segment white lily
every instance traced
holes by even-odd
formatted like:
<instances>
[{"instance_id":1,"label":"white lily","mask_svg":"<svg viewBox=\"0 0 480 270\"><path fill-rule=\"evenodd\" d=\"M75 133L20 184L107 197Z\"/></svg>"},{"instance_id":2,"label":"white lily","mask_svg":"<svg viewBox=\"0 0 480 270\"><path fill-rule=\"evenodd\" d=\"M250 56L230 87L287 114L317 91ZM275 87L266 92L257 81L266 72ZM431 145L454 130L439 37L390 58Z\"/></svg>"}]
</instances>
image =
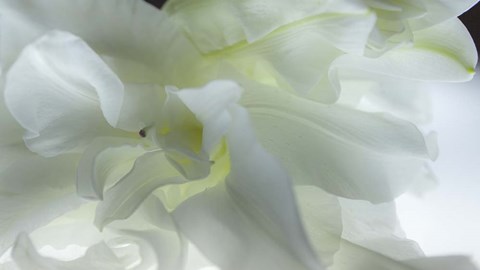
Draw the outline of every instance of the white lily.
<instances>
[{"instance_id":1,"label":"white lily","mask_svg":"<svg viewBox=\"0 0 480 270\"><path fill-rule=\"evenodd\" d=\"M185 238L195 244L206 257L223 269L326 269L351 269L358 266L356 256L370 256L361 266L370 270L381 263L403 269L433 269L429 263L405 261L422 255L416 246L397 233L395 218L387 217L392 222L383 232L365 232L351 224L377 224L375 219L366 221L348 212L356 207L373 212L366 219L391 210L351 201L339 201L337 196L380 203L390 201L408 189L424 169L425 161L436 156L435 145L408 122L385 114L364 112L343 106L322 104L305 98L331 102L338 97L341 77L336 70L355 68L364 63L373 72L385 66L401 78L414 76L406 71L395 50L377 59L364 58L363 53L376 18L367 5L353 1L337 4L327 1L302 1L302 5L294 6L284 1L268 16L251 16L249 7L256 7L256 1L226 2L211 1L210 5L198 6L184 0L177 12L175 0L167 6L168 15L140 1L123 0L81 1L3 0L0 6L2 42L0 48L2 75L1 133L2 161L0 200L11 207L0 209L0 251L14 244L12 257L23 270L35 265L55 269L81 269L86 265L108 269L182 268ZM82 197L99 201L86 208L87 214L73 212L74 220L66 228L78 228L78 224L92 223L103 232L92 232L92 241L72 240L91 247L84 257L67 263L40 256L35 249L48 244L51 231L64 223L64 214L88 202L77 197L75 191ZM456 48L445 48L455 54L452 59L427 50L427 54L451 67L456 79L469 77L470 53L458 56ZM228 7L234 16L210 8ZM187 30L188 38L170 20ZM234 25L233 32L225 32L224 25ZM416 48L405 53L415 59ZM331 17L331 12L341 12L341 17ZM463 260L457 269L470 266ZM435 78L427 71L421 78ZM204 24L205 13L213 20ZM167 245L175 245L175 251L166 250ZM352 66L344 63L351 56ZM36 205L33 215L29 205ZM24 233L31 233L32 243Z\"/></svg>"}]
</instances>

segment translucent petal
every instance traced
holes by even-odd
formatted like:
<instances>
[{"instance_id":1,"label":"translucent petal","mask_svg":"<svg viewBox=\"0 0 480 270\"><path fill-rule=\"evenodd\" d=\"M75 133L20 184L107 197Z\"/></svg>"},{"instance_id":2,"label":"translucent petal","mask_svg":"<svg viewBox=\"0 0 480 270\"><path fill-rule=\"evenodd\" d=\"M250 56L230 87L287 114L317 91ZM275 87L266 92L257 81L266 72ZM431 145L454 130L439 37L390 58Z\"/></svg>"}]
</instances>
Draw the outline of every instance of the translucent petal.
<instances>
[{"instance_id":1,"label":"translucent petal","mask_svg":"<svg viewBox=\"0 0 480 270\"><path fill-rule=\"evenodd\" d=\"M166 159L164 153L160 151L156 151L147 153L137 159L134 166L131 171L120 180L104 194L104 200L98 203L94 224L101 229L106 225L118 219L123 219L128 218L149 195L156 189L165 185L183 183L188 181L180 175L176 169L174 169Z\"/></svg>"},{"instance_id":2,"label":"translucent petal","mask_svg":"<svg viewBox=\"0 0 480 270\"><path fill-rule=\"evenodd\" d=\"M303 223L307 232L309 241L311 242L318 256L325 266L333 264L333 257L340 247L342 231L342 211L338 200L335 196L331 195L316 187L312 186L295 186L295 192Z\"/></svg>"},{"instance_id":3,"label":"translucent petal","mask_svg":"<svg viewBox=\"0 0 480 270\"><path fill-rule=\"evenodd\" d=\"M141 141L131 139L107 137L101 137L95 139L86 149L82 156L77 168L77 192L80 196L91 199L103 199L103 192L106 184L114 182L122 177L130 171L133 166L135 159L145 153L144 147L140 146Z\"/></svg>"},{"instance_id":4,"label":"translucent petal","mask_svg":"<svg viewBox=\"0 0 480 270\"><path fill-rule=\"evenodd\" d=\"M252 42L262 37L276 29L291 22L317 14L324 10L328 1L319 0L315 1L308 0L296 1L297 2L264 0L260 1L224 1L212 0L199 3L195 1L181 0L176 1L169 1L164 8L177 24L181 25L192 38L201 51L206 52L217 50L245 40Z\"/></svg>"},{"instance_id":5,"label":"translucent petal","mask_svg":"<svg viewBox=\"0 0 480 270\"><path fill-rule=\"evenodd\" d=\"M342 238L356 244L376 252L393 259L400 260L422 257L425 256L417 243L406 238L398 220L394 203L386 203L374 205L368 202L344 199L340 199L342 213L343 229Z\"/></svg>"},{"instance_id":6,"label":"translucent petal","mask_svg":"<svg viewBox=\"0 0 480 270\"><path fill-rule=\"evenodd\" d=\"M408 79L420 81L437 81L454 82L470 80L473 76L475 66L477 62L477 53L473 42L468 32L458 19L452 19L436 26L419 31L413 32L414 38L414 42L411 46L405 45L391 50L377 58L369 58L350 55L345 55L338 58L332 64L332 69L337 69L340 74L340 81L342 69L348 72L357 70L370 72L374 74L379 74L404 79Z\"/></svg>"},{"instance_id":7,"label":"translucent petal","mask_svg":"<svg viewBox=\"0 0 480 270\"><path fill-rule=\"evenodd\" d=\"M89 248L84 256L78 259L71 261L62 261L51 258L41 256L37 251L34 245L26 234L20 234L17 239L12 251L12 257L21 270L39 269L60 270L71 270L92 269L121 270L125 269L121 264L118 259L112 251L106 244L102 242Z\"/></svg>"},{"instance_id":8,"label":"translucent petal","mask_svg":"<svg viewBox=\"0 0 480 270\"><path fill-rule=\"evenodd\" d=\"M400 270L448 270L452 269L467 270L473 270L477 269L468 258L460 256L430 257L404 261L397 261L384 256L380 254L359 246L347 241L343 241L340 250L336 255L334 265L327 270L368 270L377 269Z\"/></svg>"},{"instance_id":9,"label":"translucent petal","mask_svg":"<svg viewBox=\"0 0 480 270\"><path fill-rule=\"evenodd\" d=\"M98 1L94 0L27 0L21 1L13 0L6 0L0 2L0 12L2 19L2 36L7 36L11 38L1 40L0 55L3 67L8 68L24 47L35 39L48 31L55 29L71 32L85 40L97 53L106 55L119 59L127 59L135 63L139 63L156 71L156 82L164 85L171 84L183 87L198 85L204 81L196 81L200 76L191 76L187 78L185 74L199 74L199 71L206 72L198 53L190 42L168 19L166 14L143 1L117 0Z\"/></svg>"},{"instance_id":10,"label":"translucent petal","mask_svg":"<svg viewBox=\"0 0 480 270\"><path fill-rule=\"evenodd\" d=\"M338 98L338 91L330 83L329 66L335 58L346 52L354 54L363 54L367 40L375 19L373 14L368 13L345 16L318 16L275 31L264 38L250 44L241 44L206 56L216 61L221 60L223 64L227 64L234 67L245 76L268 85L276 86L291 92L306 96L313 95L322 102L332 102ZM223 67L220 67L220 72L224 73Z\"/></svg>"},{"instance_id":11,"label":"translucent petal","mask_svg":"<svg viewBox=\"0 0 480 270\"><path fill-rule=\"evenodd\" d=\"M227 109L239 100L242 93L241 87L233 81L218 81L214 81L199 89L183 89L180 91L170 93L177 96L203 125L202 143L202 147L208 154L216 147L220 140L225 134L231 121L231 117Z\"/></svg>"},{"instance_id":12,"label":"translucent petal","mask_svg":"<svg viewBox=\"0 0 480 270\"><path fill-rule=\"evenodd\" d=\"M37 228L44 225L59 216L79 206L83 202L75 195L75 165L80 157L69 155L58 158L46 159L32 154L29 158L25 158L11 165L8 169L1 172L0 177L1 180L0 185L0 233L1 237L0 248L0 253L3 253L14 241L17 234L23 231L28 233Z\"/></svg>"},{"instance_id":13,"label":"translucent petal","mask_svg":"<svg viewBox=\"0 0 480 270\"><path fill-rule=\"evenodd\" d=\"M410 21L410 25L411 25L413 29L421 29L426 28L439 23L446 20L454 18L459 16L465 12L478 2L478 0L458 0L454 1L444 0L422 0L423 3L427 9L427 13L423 16L414 19Z\"/></svg>"},{"instance_id":14,"label":"translucent petal","mask_svg":"<svg viewBox=\"0 0 480 270\"><path fill-rule=\"evenodd\" d=\"M436 157L436 149L430 149L423 136L415 126L410 123L385 114L366 113L339 106L326 106L269 89L256 87L254 91L247 91L242 103L250 112L257 136L267 150L280 159L289 172L296 184L306 184L318 186L329 192L343 197L368 200L375 202L389 201L408 189L414 176L422 170L426 157Z\"/></svg>"},{"instance_id":15,"label":"translucent petal","mask_svg":"<svg viewBox=\"0 0 480 270\"><path fill-rule=\"evenodd\" d=\"M255 269L277 269L281 270L302 269L311 269L301 264L291 251L278 243L276 238L272 238L245 210L242 206L230 193L222 183L195 196L182 203L173 213L175 220L183 234L212 262L222 269L236 269L240 270ZM322 269L318 267L313 269Z\"/></svg>"},{"instance_id":16,"label":"translucent petal","mask_svg":"<svg viewBox=\"0 0 480 270\"><path fill-rule=\"evenodd\" d=\"M124 97L119 118L119 121L116 127L125 130L137 133L143 129L153 126L158 118L161 112L162 105L165 99L164 90L157 85L151 84L134 84L130 83L125 85Z\"/></svg>"},{"instance_id":17,"label":"translucent petal","mask_svg":"<svg viewBox=\"0 0 480 270\"><path fill-rule=\"evenodd\" d=\"M55 31L47 34L26 48L7 74L5 93L5 101L9 110L15 118L27 131L24 139L28 149L46 156L53 156L66 152L73 151L84 146L95 137L101 134L115 134L113 130L107 123L113 126L117 125L123 98L123 85L116 76L86 44L78 38L68 33Z\"/></svg>"}]
</instances>

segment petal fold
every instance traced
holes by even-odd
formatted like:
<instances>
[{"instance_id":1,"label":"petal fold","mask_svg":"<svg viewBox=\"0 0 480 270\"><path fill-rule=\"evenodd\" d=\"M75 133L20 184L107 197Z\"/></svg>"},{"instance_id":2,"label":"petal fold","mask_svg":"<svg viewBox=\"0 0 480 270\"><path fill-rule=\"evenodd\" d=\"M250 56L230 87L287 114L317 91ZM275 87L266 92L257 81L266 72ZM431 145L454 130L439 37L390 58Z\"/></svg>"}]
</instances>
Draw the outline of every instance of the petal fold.
<instances>
[{"instance_id":1,"label":"petal fold","mask_svg":"<svg viewBox=\"0 0 480 270\"><path fill-rule=\"evenodd\" d=\"M25 49L7 74L5 90L5 101L8 108L14 117L27 131L24 137L25 142L29 149L45 156L53 156L66 152L73 151L84 146L95 137L101 134L115 134L111 127L117 124L123 99L123 84L101 59L81 39L65 32L53 31L40 38Z\"/></svg>"}]
</instances>

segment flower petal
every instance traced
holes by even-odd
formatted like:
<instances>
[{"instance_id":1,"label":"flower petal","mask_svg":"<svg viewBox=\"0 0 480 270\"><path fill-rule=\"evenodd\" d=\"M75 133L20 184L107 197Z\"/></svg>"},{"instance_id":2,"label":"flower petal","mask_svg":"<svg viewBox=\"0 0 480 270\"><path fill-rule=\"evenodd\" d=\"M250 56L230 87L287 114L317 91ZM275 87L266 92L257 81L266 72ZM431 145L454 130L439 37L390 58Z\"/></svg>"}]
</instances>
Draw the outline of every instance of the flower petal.
<instances>
[{"instance_id":1,"label":"flower petal","mask_svg":"<svg viewBox=\"0 0 480 270\"><path fill-rule=\"evenodd\" d=\"M22 232L30 232L39 227L44 225L64 213L79 206L83 202L75 195L75 165L78 161L78 157L73 155L64 156L60 158L47 159L31 154L29 158L24 158L0 173L0 233L1 237L0 248L0 253L3 253L14 241L18 233Z\"/></svg>"},{"instance_id":2,"label":"flower petal","mask_svg":"<svg viewBox=\"0 0 480 270\"><path fill-rule=\"evenodd\" d=\"M82 156L77 168L77 193L82 197L92 199L103 199L104 186L108 183L113 183L121 178L130 171L134 164L136 158L145 153L144 148L138 145L141 141L130 139L105 137L101 137L95 139L86 149Z\"/></svg>"},{"instance_id":3,"label":"flower petal","mask_svg":"<svg viewBox=\"0 0 480 270\"><path fill-rule=\"evenodd\" d=\"M394 203L386 203L374 205L368 202L344 199L340 199L342 211L343 231L342 238L351 242L388 257L397 260L404 260L414 258L423 257L424 255L417 243L406 238L398 220Z\"/></svg>"},{"instance_id":4,"label":"flower petal","mask_svg":"<svg viewBox=\"0 0 480 270\"><path fill-rule=\"evenodd\" d=\"M255 269L277 269L281 270L302 269L311 269L301 264L291 251L278 243L276 238L271 237L265 230L248 214L239 202L238 203L222 183L201 193L200 193L181 204L173 213L174 218L183 234L212 262L222 269L236 269L240 270Z\"/></svg>"},{"instance_id":5,"label":"flower petal","mask_svg":"<svg viewBox=\"0 0 480 270\"><path fill-rule=\"evenodd\" d=\"M231 161L231 172L227 178L225 186L221 183L187 200L174 210L173 215L180 229L212 262L225 269L323 269L317 262L316 257L309 244L302 226L288 176L275 159L266 152L256 141L245 110L237 106L233 106L230 110L233 118L232 125L227 135L227 140Z\"/></svg>"},{"instance_id":6,"label":"flower petal","mask_svg":"<svg viewBox=\"0 0 480 270\"><path fill-rule=\"evenodd\" d=\"M150 127L154 125L161 111L162 105L165 99L164 90L157 85L151 84L136 84L130 83L125 85L124 97L118 123L116 127L125 130L137 133L142 129Z\"/></svg>"},{"instance_id":7,"label":"flower petal","mask_svg":"<svg viewBox=\"0 0 480 270\"><path fill-rule=\"evenodd\" d=\"M118 219L127 219L149 195L156 189L165 185L183 183L187 181L170 164L166 159L164 153L160 151L156 151L147 153L137 159L134 166L130 172L106 192L104 196L104 200L98 203L94 224L101 229L106 225Z\"/></svg>"},{"instance_id":8,"label":"flower petal","mask_svg":"<svg viewBox=\"0 0 480 270\"><path fill-rule=\"evenodd\" d=\"M125 269L113 252L106 244L102 242L89 248L84 256L78 259L71 261L62 261L51 258L41 256L37 251L34 245L26 234L20 234L17 239L12 251L12 257L21 270L37 269L66 270L96 269L115 270L121 270Z\"/></svg>"},{"instance_id":9,"label":"flower petal","mask_svg":"<svg viewBox=\"0 0 480 270\"><path fill-rule=\"evenodd\" d=\"M257 140L246 110L239 106L235 106L230 109L233 118L232 125L227 135L227 141L231 162L231 171L226 181L227 188L236 201L242 204L242 208L259 222L265 229L276 232L279 241L289 249L306 268L315 269L320 268L312 251L305 234L296 205L289 176L277 160L264 149Z\"/></svg>"},{"instance_id":10,"label":"flower petal","mask_svg":"<svg viewBox=\"0 0 480 270\"><path fill-rule=\"evenodd\" d=\"M325 266L332 264L334 255L340 247L342 231L342 211L338 200L335 196L331 195L316 187L310 186L296 186L295 191L303 223L307 232L309 240L312 244L317 254Z\"/></svg>"},{"instance_id":11,"label":"flower petal","mask_svg":"<svg viewBox=\"0 0 480 270\"><path fill-rule=\"evenodd\" d=\"M316 185L329 192L343 197L368 200L376 203L391 200L408 189L414 176L420 173L427 158L436 156L436 149L431 149L418 129L412 124L385 114L367 113L338 106L327 106L285 94L275 90L257 87L252 91L247 91L242 102L250 112L259 139L267 150L280 159L289 172L296 184Z\"/></svg>"},{"instance_id":12,"label":"flower petal","mask_svg":"<svg viewBox=\"0 0 480 270\"><path fill-rule=\"evenodd\" d=\"M418 31L413 32L414 38L414 43L410 46L403 46L390 50L378 58L369 58L352 55L345 55L338 58L332 63L331 69L340 72L340 80L342 70L351 72L355 70L390 76L396 78L420 81L437 81L454 82L470 80L473 76L476 63L478 58L474 43L468 32L460 21L455 18L433 27Z\"/></svg>"},{"instance_id":13,"label":"flower petal","mask_svg":"<svg viewBox=\"0 0 480 270\"><path fill-rule=\"evenodd\" d=\"M227 109L239 100L242 93L242 90L240 86L232 81L227 81L217 80L210 83L200 89L183 89L180 91L170 93L177 96L203 125L202 145L206 152L210 153L219 142L221 138L225 135L231 121L231 117Z\"/></svg>"},{"instance_id":14,"label":"flower petal","mask_svg":"<svg viewBox=\"0 0 480 270\"><path fill-rule=\"evenodd\" d=\"M26 129L25 142L29 149L46 156L53 156L82 147L99 134L110 134L114 132L107 122L113 127L117 124L123 97L123 85L116 76L88 46L78 38L65 32L50 32L26 48L7 74L5 93L5 101L9 110L18 122Z\"/></svg>"},{"instance_id":15,"label":"flower petal","mask_svg":"<svg viewBox=\"0 0 480 270\"><path fill-rule=\"evenodd\" d=\"M404 261L398 261L384 256L380 254L359 246L347 241L343 241L340 251L336 255L334 265L328 270L368 270L377 269L400 270L449 270L453 269L464 270L475 270L477 269L468 258L460 256L430 257Z\"/></svg>"},{"instance_id":16,"label":"flower petal","mask_svg":"<svg viewBox=\"0 0 480 270\"><path fill-rule=\"evenodd\" d=\"M459 16L475 5L479 0L459 0L455 1L443 0L424 0L422 1L425 6L427 10L426 15L410 20L410 26L414 29L421 29L426 28L439 23Z\"/></svg>"},{"instance_id":17,"label":"flower petal","mask_svg":"<svg viewBox=\"0 0 480 270\"><path fill-rule=\"evenodd\" d=\"M278 87L287 91L314 98L322 102L330 103L338 99L338 90L329 82L334 74L329 75L329 65L336 58L346 52L359 55L363 54L368 36L373 26L374 20L374 15L370 13L333 16L318 16L274 32L262 39L250 44L242 44L207 56L224 64L232 66L245 76L264 84ZM226 73L221 66L220 73Z\"/></svg>"},{"instance_id":18,"label":"flower petal","mask_svg":"<svg viewBox=\"0 0 480 270\"><path fill-rule=\"evenodd\" d=\"M70 32L81 37L99 54L110 56L117 59L126 59L155 69L156 81L163 85L173 84L182 87L197 85L205 81L195 81L198 76L191 76L187 79L185 74L198 74L201 69L204 75L205 71L200 60L200 56L188 39L169 20L165 13L143 1L117 0L106 0L102 1L92 0L24 0L20 2L16 0L6 0L0 2L0 12L2 20L1 36L10 37L1 40L0 51L0 57L4 68L8 68L24 47L38 37L51 30L56 29Z\"/></svg>"}]
</instances>

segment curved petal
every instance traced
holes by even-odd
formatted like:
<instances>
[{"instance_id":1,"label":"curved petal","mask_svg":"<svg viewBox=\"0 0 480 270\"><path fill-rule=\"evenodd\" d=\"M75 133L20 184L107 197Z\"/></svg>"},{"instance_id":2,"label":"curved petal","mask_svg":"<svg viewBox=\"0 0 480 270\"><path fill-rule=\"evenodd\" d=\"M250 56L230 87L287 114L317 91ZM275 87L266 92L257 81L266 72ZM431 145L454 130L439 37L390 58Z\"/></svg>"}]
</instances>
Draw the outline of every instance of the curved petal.
<instances>
[{"instance_id":1,"label":"curved petal","mask_svg":"<svg viewBox=\"0 0 480 270\"><path fill-rule=\"evenodd\" d=\"M324 9L326 1L304 1L293 3L285 0L279 1L267 0L260 3L253 1L224 1L212 0L199 4L197 1L181 0L168 1L164 8L177 24L181 25L194 41L197 47L203 52L209 52L230 46L245 40L252 42L262 37L276 29L286 24L312 15ZM209 17L209 21L204 19Z\"/></svg>"},{"instance_id":2,"label":"curved petal","mask_svg":"<svg viewBox=\"0 0 480 270\"><path fill-rule=\"evenodd\" d=\"M401 227L397 217L394 203L386 203L374 205L368 202L344 199L340 199L342 211L343 231L342 238L355 244L370 249L370 250L396 260L403 260L422 257L425 255L416 242L407 239Z\"/></svg>"},{"instance_id":3,"label":"curved petal","mask_svg":"<svg viewBox=\"0 0 480 270\"><path fill-rule=\"evenodd\" d=\"M156 189L164 185L182 183L188 181L179 174L177 170L172 167L165 157L165 153L158 151L147 153L137 159L132 170L107 191L104 196L104 200L99 203L96 210L95 220L94 222L97 227L101 229L108 224L118 219L127 219L149 195Z\"/></svg>"},{"instance_id":4,"label":"curved petal","mask_svg":"<svg viewBox=\"0 0 480 270\"><path fill-rule=\"evenodd\" d=\"M34 245L26 234L20 234L17 239L12 251L12 256L14 261L21 270L39 269L60 270L70 270L93 269L118 270L123 270L125 269L113 252L106 244L102 242L89 248L84 256L78 259L71 261L62 261L51 258L41 256L37 251Z\"/></svg>"},{"instance_id":5,"label":"curved petal","mask_svg":"<svg viewBox=\"0 0 480 270\"><path fill-rule=\"evenodd\" d=\"M465 257L459 256L430 257L404 261L398 261L384 256L380 254L359 246L347 241L343 241L340 251L336 255L334 265L327 269L332 270L368 270L377 269L400 270L448 270L452 269L465 270L475 270L477 269L469 259Z\"/></svg>"},{"instance_id":6,"label":"curved petal","mask_svg":"<svg viewBox=\"0 0 480 270\"><path fill-rule=\"evenodd\" d=\"M107 122L112 126L117 125L123 98L123 85L116 76L88 46L78 38L68 33L55 31L47 34L26 48L7 74L5 92L5 101L9 110L15 118L27 131L24 140L30 150L46 156L52 156L71 151L83 146L99 134L110 134L114 132Z\"/></svg>"},{"instance_id":7,"label":"curved petal","mask_svg":"<svg viewBox=\"0 0 480 270\"><path fill-rule=\"evenodd\" d=\"M339 250L342 233L342 210L337 197L331 195L316 187L310 186L296 186L295 191L303 223L307 232L309 241L311 242L317 254L325 266L332 265L335 253Z\"/></svg>"},{"instance_id":8,"label":"curved petal","mask_svg":"<svg viewBox=\"0 0 480 270\"><path fill-rule=\"evenodd\" d=\"M201 88L187 89L177 90L172 87L167 87L167 98L163 108L160 120L156 127L157 127L158 140L167 153L167 157L178 170L188 179L199 179L207 177L210 172L211 165L210 156L219 145L222 138L225 134L231 121L231 117L227 110L230 106L239 100L242 90L237 84L231 81L213 81Z\"/></svg>"},{"instance_id":9,"label":"curved petal","mask_svg":"<svg viewBox=\"0 0 480 270\"><path fill-rule=\"evenodd\" d=\"M288 249L308 269L321 269L318 264L306 237L297 208L289 176L277 160L263 148L257 140L249 118L248 112L243 108L237 105L230 109L233 120L227 135L227 142L231 163L231 171L226 181L227 188L234 200L241 204L245 211L259 222L261 226L268 230L278 237L278 241Z\"/></svg>"},{"instance_id":10,"label":"curved petal","mask_svg":"<svg viewBox=\"0 0 480 270\"><path fill-rule=\"evenodd\" d=\"M393 77L403 79L407 79L419 81L435 81L456 82L470 80L473 76L478 57L472 38L461 22L457 19L452 19L436 26L419 31L413 32L414 38L414 43L410 46L403 46L390 50L378 58L369 58L352 55L345 55L338 58L332 63L331 70L339 72L341 80L342 71L352 72L353 71L364 71Z\"/></svg>"},{"instance_id":11,"label":"curved petal","mask_svg":"<svg viewBox=\"0 0 480 270\"><path fill-rule=\"evenodd\" d=\"M288 170L296 184L316 185L329 192L343 197L368 200L374 202L389 201L408 189L414 176L422 171L425 159L436 156L436 149L430 149L420 131L412 124L385 114L367 113L338 106L327 106L289 95L270 89L256 87L246 93L242 103L249 111L259 139L267 150L280 159Z\"/></svg>"},{"instance_id":12,"label":"curved petal","mask_svg":"<svg viewBox=\"0 0 480 270\"><path fill-rule=\"evenodd\" d=\"M23 231L30 232L39 227L44 225L59 216L79 206L83 202L75 195L75 165L78 161L78 156L70 155L59 158L46 159L42 157L32 155L28 158L24 158L0 173L0 237L0 253L3 253L14 241L17 234Z\"/></svg>"},{"instance_id":13,"label":"curved petal","mask_svg":"<svg viewBox=\"0 0 480 270\"><path fill-rule=\"evenodd\" d=\"M104 188L107 183L113 183L121 178L131 170L137 157L145 153L145 149L138 144L142 143L138 140L119 138L102 137L96 139L86 148L78 165L77 170L77 194L84 198L95 199L103 199Z\"/></svg>"},{"instance_id":14,"label":"curved petal","mask_svg":"<svg viewBox=\"0 0 480 270\"><path fill-rule=\"evenodd\" d=\"M427 13L423 16L411 20L410 24L413 29L421 29L426 28L439 23L446 20L454 18L459 16L475 5L479 0L459 0L455 1L443 0L422 0L423 3L427 9Z\"/></svg>"},{"instance_id":15,"label":"curved petal","mask_svg":"<svg viewBox=\"0 0 480 270\"><path fill-rule=\"evenodd\" d=\"M0 57L4 68L8 68L24 47L46 32L55 29L67 31L79 36L89 44L96 52L121 59L127 59L156 69L156 82L164 85L171 84L183 87L198 85L204 81L195 81L200 76L185 76L185 74L198 74L200 70L205 71L200 56L188 39L170 22L165 13L155 8L144 1L118 0L107 0L103 1L91 0L6 0L0 2L0 12L2 23L1 36L10 38L1 40Z\"/></svg>"},{"instance_id":16,"label":"curved petal","mask_svg":"<svg viewBox=\"0 0 480 270\"><path fill-rule=\"evenodd\" d=\"M185 89L175 92L170 92L171 95L176 95L203 125L202 146L208 154L216 147L220 140L226 133L231 121L231 117L227 109L239 100L242 93L241 87L233 81L226 81L218 80L209 83L200 89Z\"/></svg>"},{"instance_id":17,"label":"curved petal","mask_svg":"<svg viewBox=\"0 0 480 270\"><path fill-rule=\"evenodd\" d=\"M359 55L363 54L367 40L375 19L373 13L363 13L363 14L315 17L278 30L262 39L250 44L243 44L207 55L208 58L230 65L249 78L267 85L272 85L303 96L314 97L321 102L330 103L338 98L338 89L330 83L331 77L328 73L330 63L345 52ZM222 66L219 74L225 73Z\"/></svg>"},{"instance_id":18,"label":"curved petal","mask_svg":"<svg viewBox=\"0 0 480 270\"><path fill-rule=\"evenodd\" d=\"M173 216L181 232L211 261L223 269L249 270L274 269L284 270L299 269L311 269L300 263L290 250L281 245L264 230L234 198L227 190L223 183L208 189L187 200L174 210Z\"/></svg>"},{"instance_id":19,"label":"curved petal","mask_svg":"<svg viewBox=\"0 0 480 270\"><path fill-rule=\"evenodd\" d=\"M162 105L165 99L165 91L157 85L149 84L130 83L125 85L125 89L123 102L121 109L118 123L116 127L125 130L137 133L143 129L153 126L161 112Z\"/></svg>"}]
</instances>

